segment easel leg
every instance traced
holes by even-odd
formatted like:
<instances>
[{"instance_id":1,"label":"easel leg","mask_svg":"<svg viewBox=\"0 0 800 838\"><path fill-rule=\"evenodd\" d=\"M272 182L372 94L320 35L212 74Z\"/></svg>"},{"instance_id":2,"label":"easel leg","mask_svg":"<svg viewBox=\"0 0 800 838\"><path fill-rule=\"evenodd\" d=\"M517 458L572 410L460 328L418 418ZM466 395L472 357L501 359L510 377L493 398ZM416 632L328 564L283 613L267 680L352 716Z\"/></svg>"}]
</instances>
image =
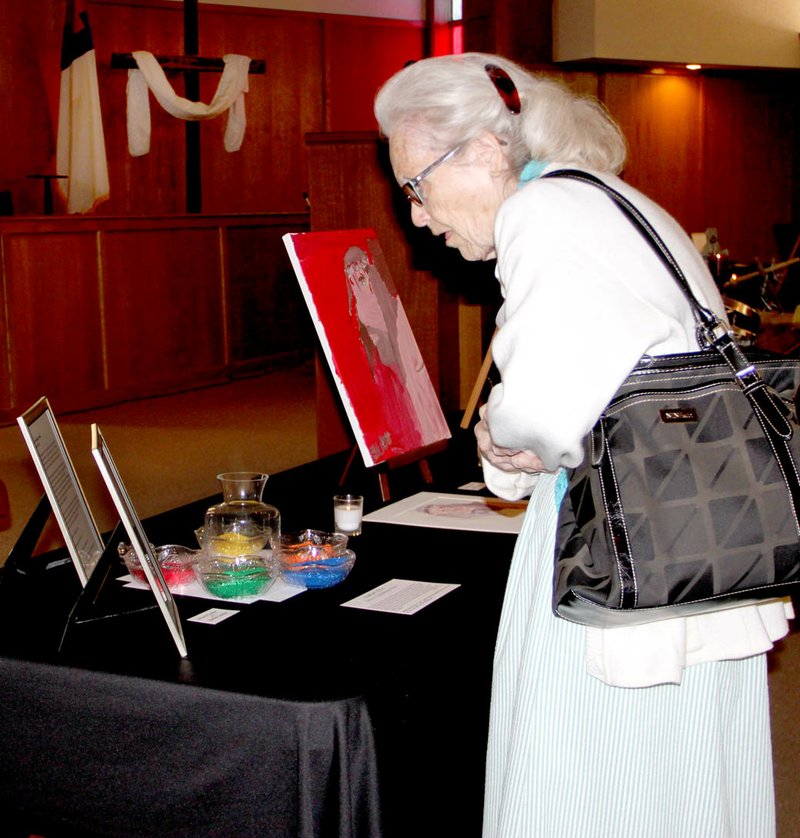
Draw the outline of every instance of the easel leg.
<instances>
[{"instance_id":1,"label":"easel leg","mask_svg":"<svg viewBox=\"0 0 800 838\"><path fill-rule=\"evenodd\" d=\"M491 342L485 354L482 364L475 382L460 424L461 429L468 429L473 416L493 362Z\"/></svg>"},{"instance_id":2,"label":"easel leg","mask_svg":"<svg viewBox=\"0 0 800 838\"><path fill-rule=\"evenodd\" d=\"M419 461L419 467L421 475L423 479L426 484L430 484L433 482L433 478L431 470L428 462L426 458L424 458Z\"/></svg>"},{"instance_id":3,"label":"easel leg","mask_svg":"<svg viewBox=\"0 0 800 838\"><path fill-rule=\"evenodd\" d=\"M382 501L386 502L390 499L389 476L388 468L384 467L378 471L378 477ZM423 481L427 484L431 484L433 480L432 472L427 459L423 457L418 460L417 463Z\"/></svg>"},{"instance_id":4,"label":"easel leg","mask_svg":"<svg viewBox=\"0 0 800 838\"><path fill-rule=\"evenodd\" d=\"M339 480L338 484L340 487L344 485L355 457L358 450L357 444L352 448Z\"/></svg>"}]
</instances>

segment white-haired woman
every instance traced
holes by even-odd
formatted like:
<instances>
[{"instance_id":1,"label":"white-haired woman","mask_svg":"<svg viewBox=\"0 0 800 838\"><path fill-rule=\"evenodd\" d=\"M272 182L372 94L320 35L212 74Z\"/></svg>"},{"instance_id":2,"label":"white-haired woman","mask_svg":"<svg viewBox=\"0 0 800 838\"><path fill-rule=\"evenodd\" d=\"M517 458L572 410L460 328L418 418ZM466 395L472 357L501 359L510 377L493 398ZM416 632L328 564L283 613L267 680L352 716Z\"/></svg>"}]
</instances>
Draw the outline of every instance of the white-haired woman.
<instances>
[{"instance_id":1,"label":"white-haired woman","mask_svg":"<svg viewBox=\"0 0 800 838\"><path fill-rule=\"evenodd\" d=\"M493 388L476 429L487 486L509 500L531 496L511 568L496 646L487 765L484 835L499 838L565 837L650 838L657 836L771 836L775 826L765 650L788 631L791 604L777 601L709 615L609 630L584 628L553 616L551 608L555 522L564 487L564 470L581 462L581 441L641 355L690 351L697 348L693 315L674 280L626 218L601 190L577 181L540 177L552 170L575 167L593 173L631 200L651 223L677 259L701 303L725 316L720 294L688 236L664 210L618 178L627 151L620 130L601 105L495 55L468 54L421 60L398 73L378 92L375 117L389 142L393 172L411 202L411 217L470 260L495 259L504 300L492 351L502 381Z\"/></svg>"}]
</instances>

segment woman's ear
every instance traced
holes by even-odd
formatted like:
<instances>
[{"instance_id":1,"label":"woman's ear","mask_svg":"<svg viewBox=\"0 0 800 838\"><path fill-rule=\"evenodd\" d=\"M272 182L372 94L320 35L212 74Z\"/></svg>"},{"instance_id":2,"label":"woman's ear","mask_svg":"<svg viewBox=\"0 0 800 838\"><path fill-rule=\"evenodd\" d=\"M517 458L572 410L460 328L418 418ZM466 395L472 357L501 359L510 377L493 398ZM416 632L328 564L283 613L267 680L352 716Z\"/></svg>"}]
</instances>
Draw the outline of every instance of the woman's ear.
<instances>
[{"instance_id":1,"label":"woman's ear","mask_svg":"<svg viewBox=\"0 0 800 838\"><path fill-rule=\"evenodd\" d=\"M499 139L495 134L488 132L483 132L472 141L471 145L475 159L485 165L492 175L497 175L508 170L507 150L508 146L506 142Z\"/></svg>"}]
</instances>

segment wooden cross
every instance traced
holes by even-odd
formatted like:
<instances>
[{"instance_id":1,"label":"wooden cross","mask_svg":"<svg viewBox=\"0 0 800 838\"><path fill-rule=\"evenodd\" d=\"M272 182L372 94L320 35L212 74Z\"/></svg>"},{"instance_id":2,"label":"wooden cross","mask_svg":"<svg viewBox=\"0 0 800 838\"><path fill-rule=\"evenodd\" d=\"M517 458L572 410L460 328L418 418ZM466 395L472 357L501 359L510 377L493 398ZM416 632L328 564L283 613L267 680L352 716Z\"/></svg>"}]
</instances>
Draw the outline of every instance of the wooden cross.
<instances>
[{"instance_id":1,"label":"wooden cross","mask_svg":"<svg viewBox=\"0 0 800 838\"><path fill-rule=\"evenodd\" d=\"M183 0L184 55L172 56L154 56L164 70L182 73L184 77L185 98L195 102L200 100L200 72L223 72L225 62L220 58L205 58L199 56L198 0ZM202 209L200 144L200 125L198 121L187 120L185 124L186 164L186 213L200 213ZM111 53L111 69L135 69L137 65L131 53ZM249 74L263 74L267 68L264 60L251 60Z\"/></svg>"}]
</instances>

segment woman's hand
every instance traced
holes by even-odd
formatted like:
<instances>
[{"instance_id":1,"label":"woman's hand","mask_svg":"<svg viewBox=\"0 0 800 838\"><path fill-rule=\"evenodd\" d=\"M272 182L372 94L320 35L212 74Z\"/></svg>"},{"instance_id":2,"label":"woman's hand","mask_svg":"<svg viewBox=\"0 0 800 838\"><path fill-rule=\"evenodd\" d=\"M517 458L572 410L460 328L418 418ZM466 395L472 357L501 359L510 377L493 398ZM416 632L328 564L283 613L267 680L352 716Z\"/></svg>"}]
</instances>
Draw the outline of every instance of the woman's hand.
<instances>
[{"instance_id":1,"label":"woman's hand","mask_svg":"<svg viewBox=\"0 0 800 838\"><path fill-rule=\"evenodd\" d=\"M483 418L486 405L480 408L479 414L481 418L475 427L475 433L480 453L486 460L499 469L506 472L517 472L538 473L546 471L541 460L534 452L527 450L517 450L500 447L495 445L492 440L488 425Z\"/></svg>"}]
</instances>

